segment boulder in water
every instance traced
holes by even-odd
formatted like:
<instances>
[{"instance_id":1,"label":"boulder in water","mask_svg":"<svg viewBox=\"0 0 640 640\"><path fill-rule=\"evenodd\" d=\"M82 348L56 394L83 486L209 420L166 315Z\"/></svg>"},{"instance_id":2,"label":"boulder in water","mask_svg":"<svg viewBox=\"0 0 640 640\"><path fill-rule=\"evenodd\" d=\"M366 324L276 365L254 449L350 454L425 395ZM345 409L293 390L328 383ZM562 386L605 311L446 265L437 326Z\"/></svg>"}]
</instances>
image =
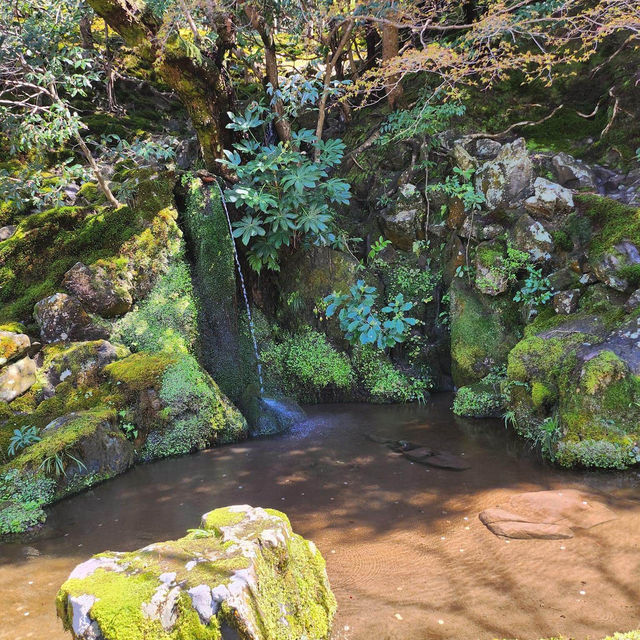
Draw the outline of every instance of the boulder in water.
<instances>
[{"instance_id":1,"label":"boulder in water","mask_svg":"<svg viewBox=\"0 0 640 640\"><path fill-rule=\"evenodd\" d=\"M76 567L57 595L57 611L65 627L76 640L115 640L189 638L256 640L320 640L328 637L336 605L327 577L323 558L313 543L294 533L286 516L278 511L239 505L214 510L203 515L200 526L179 540L155 543L131 553L107 552L94 557Z\"/></svg>"},{"instance_id":2,"label":"boulder in water","mask_svg":"<svg viewBox=\"0 0 640 640\"><path fill-rule=\"evenodd\" d=\"M529 492L514 496L506 503L496 508L487 509L479 514L479 518L491 532L498 536L519 539L561 539L573 537L575 529L589 529L599 524L615 519L615 514L604 505L592 497L575 490L553 490L551 491Z\"/></svg>"},{"instance_id":3,"label":"boulder in water","mask_svg":"<svg viewBox=\"0 0 640 640\"><path fill-rule=\"evenodd\" d=\"M252 436L257 436L272 435L287 431L297 424L302 422L307 418L304 412L301 408L294 400L286 398L273 398L261 396L257 397L258 411L258 416L250 432Z\"/></svg>"}]
</instances>

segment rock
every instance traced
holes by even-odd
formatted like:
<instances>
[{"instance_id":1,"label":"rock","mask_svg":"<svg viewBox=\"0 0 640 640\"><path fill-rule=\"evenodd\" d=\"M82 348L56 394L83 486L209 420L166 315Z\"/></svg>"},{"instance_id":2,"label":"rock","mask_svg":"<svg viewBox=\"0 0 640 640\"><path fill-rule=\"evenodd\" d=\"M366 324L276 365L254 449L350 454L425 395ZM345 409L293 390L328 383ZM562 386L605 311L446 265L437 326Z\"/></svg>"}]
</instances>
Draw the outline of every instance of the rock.
<instances>
[{"instance_id":1,"label":"rock","mask_svg":"<svg viewBox=\"0 0 640 640\"><path fill-rule=\"evenodd\" d=\"M0 367L7 363L20 357L29 351L31 345L31 341L27 335L8 331L0 331Z\"/></svg>"},{"instance_id":2,"label":"rock","mask_svg":"<svg viewBox=\"0 0 640 640\"><path fill-rule=\"evenodd\" d=\"M461 229L467 218L466 212L462 201L459 197L454 197L449 202L447 208L447 215L446 224L450 229L455 230Z\"/></svg>"},{"instance_id":3,"label":"rock","mask_svg":"<svg viewBox=\"0 0 640 640\"><path fill-rule=\"evenodd\" d=\"M420 462L437 454L433 450L427 447L417 447L401 451L405 457L412 461Z\"/></svg>"},{"instance_id":4,"label":"rock","mask_svg":"<svg viewBox=\"0 0 640 640\"><path fill-rule=\"evenodd\" d=\"M454 142L451 154L456 165L464 171L471 169L475 170L478 164L476 160L467 150L464 144L464 140L459 140Z\"/></svg>"},{"instance_id":5,"label":"rock","mask_svg":"<svg viewBox=\"0 0 640 640\"><path fill-rule=\"evenodd\" d=\"M136 427L147 437L136 449L136 458L144 462L169 456L182 455L215 445L242 440L247 437L248 425L243 416L221 391L216 383L191 354L170 353L164 352L155 353L139 352L111 363L104 368L105 375L134 409Z\"/></svg>"},{"instance_id":6,"label":"rock","mask_svg":"<svg viewBox=\"0 0 640 640\"><path fill-rule=\"evenodd\" d=\"M285 515L275 511L240 505L218 509L203 515L199 529L178 540L155 543L131 553L106 552L85 568L91 560L77 567L69 578L61 587L56 600L58 615L75 640L125 640L152 633L154 640L174 638L234 638L246 640L300 639L321 640L328 638L336 604L327 577L323 558L313 543L294 533ZM118 616L118 624L113 624L114 616Z\"/></svg>"},{"instance_id":7,"label":"rock","mask_svg":"<svg viewBox=\"0 0 640 640\"><path fill-rule=\"evenodd\" d=\"M42 341L48 343L73 340L95 340L109 337L110 331L110 324L88 313L77 298L63 293L57 293L36 303L34 310L34 317L40 328Z\"/></svg>"},{"instance_id":8,"label":"rock","mask_svg":"<svg viewBox=\"0 0 640 640\"><path fill-rule=\"evenodd\" d=\"M482 138L475 141L475 156L483 160L496 158L502 148L501 144L495 140L487 138Z\"/></svg>"},{"instance_id":9,"label":"rock","mask_svg":"<svg viewBox=\"0 0 640 640\"><path fill-rule=\"evenodd\" d=\"M250 419L250 435L256 437L272 435L287 431L306 420L306 415L299 405L293 400L288 398L273 398L256 395L251 403L244 402L245 411L255 415L254 419Z\"/></svg>"},{"instance_id":10,"label":"rock","mask_svg":"<svg viewBox=\"0 0 640 640\"><path fill-rule=\"evenodd\" d=\"M471 384L480 380L490 373L494 367L503 365L511 348L518 342L519 328L510 312L512 301L487 297L468 287L461 278L455 278L450 289L451 359L452 373L454 384L459 387Z\"/></svg>"},{"instance_id":11,"label":"rock","mask_svg":"<svg viewBox=\"0 0 640 640\"><path fill-rule=\"evenodd\" d=\"M20 360L1 369L0 370L0 402L10 402L23 394L31 388L36 383L36 363L28 356Z\"/></svg>"},{"instance_id":12,"label":"rock","mask_svg":"<svg viewBox=\"0 0 640 640\"><path fill-rule=\"evenodd\" d=\"M42 352L43 363L42 365L43 373L50 385L54 387L65 381L74 385L92 386L97 383L98 376L104 367L111 362L129 356L129 350L121 345L114 345L105 340L74 342L67 347L61 349L58 345L51 345L45 346Z\"/></svg>"},{"instance_id":13,"label":"rock","mask_svg":"<svg viewBox=\"0 0 640 640\"><path fill-rule=\"evenodd\" d=\"M534 215L539 215L552 220L557 214L563 214L571 211L574 207L573 197L572 192L568 189L541 177L537 177L534 182L534 195L527 198L524 202L524 207Z\"/></svg>"},{"instance_id":14,"label":"rock","mask_svg":"<svg viewBox=\"0 0 640 640\"><path fill-rule=\"evenodd\" d=\"M409 183L403 186L390 210L380 215L380 223L386 238L390 240L397 249L411 250L413 243L417 238L425 211L425 205L422 195L414 185Z\"/></svg>"},{"instance_id":15,"label":"rock","mask_svg":"<svg viewBox=\"0 0 640 640\"><path fill-rule=\"evenodd\" d=\"M543 262L549 260L553 251L554 247L553 239L540 222L536 221L527 214L520 216L510 232L512 245L517 249L527 252L534 262Z\"/></svg>"},{"instance_id":16,"label":"rock","mask_svg":"<svg viewBox=\"0 0 640 640\"><path fill-rule=\"evenodd\" d=\"M590 167L580 160L576 159L566 153L562 152L552 157L552 167L557 180L562 185L574 189L584 188L595 189L595 176Z\"/></svg>"},{"instance_id":17,"label":"rock","mask_svg":"<svg viewBox=\"0 0 640 640\"><path fill-rule=\"evenodd\" d=\"M506 291L509 285L509 275L503 265L504 246L501 242L495 241L480 243L476 250L476 266L475 285L478 290L487 295L495 296Z\"/></svg>"},{"instance_id":18,"label":"rock","mask_svg":"<svg viewBox=\"0 0 640 640\"><path fill-rule=\"evenodd\" d=\"M573 288L580 282L580 275L568 267L564 267L552 273L548 277L548 279L552 289L558 291Z\"/></svg>"},{"instance_id":19,"label":"rock","mask_svg":"<svg viewBox=\"0 0 640 640\"><path fill-rule=\"evenodd\" d=\"M38 466L41 461L72 447L76 458L83 464L79 466L74 460L62 457L66 474L60 480L60 486L71 487L78 486L82 482L87 486L122 473L134 463L134 451L133 444L127 440L117 424L117 416L115 410L100 408L93 410L74 412L61 416L45 426L40 435L42 439L30 447L24 459L17 459L20 464L29 468Z\"/></svg>"},{"instance_id":20,"label":"rock","mask_svg":"<svg viewBox=\"0 0 640 640\"><path fill-rule=\"evenodd\" d=\"M575 529L588 529L616 518L615 514L593 497L572 489L522 493L512 497L508 502L496 508L488 509L479 514L479 518L495 535L518 539L563 539L573 537Z\"/></svg>"},{"instance_id":21,"label":"rock","mask_svg":"<svg viewBox=\"0 0 640 640\"><path fill-rule=\"evenodd\" d=\"M618 291L626 291L629 286L629 282L623 275L623 269L640 264L640 253L636 245L627 240L624 240L614 246L612 250L601 256L593 265L593 272L599 281Z\"/></svg>"},{"instance_id":22,"label":"rock","mask_svg":"<svg viewBox=\"0 0 640 640\"><path fill-rule=\"evenodd\" d=\"M568 315L576 312L578 308L578 305L581 293L580 289L574 289L570 290L557 292L553 297L553 306L556 313L560 315Z\"/></svg>"},{"instance_id":23,"label":"rock","mask_svg":"<svg viewBox=\"0 0 640 640\"><path fill-rule=\"evenodd\" d=\"M453 411L456 415L473 418L501 418L505 413L507 397L503 389L503 380L497 379L496 375L491 374L479 382L467 386L461 387L457 392L454 400Z\"/></svg>"},{"instance_id":24,"label":"rock","mask_svg":"<svg viewBox=\"0 0 640 640\"><path fill-rule=\"evenodd\" d=\"M4 241L10 238L15 234L17 230L17 226L13 225L8 225L0 228L0 242Z\"/></svg>"},{"instance_id":25,"label":"rock","mask_svg":"<svg viewBox=\"0 0 640 640\"><path fill-rule=\"evenodd\" d=\"M505 229L502 225L492 222L490 218L479 216L476 212L475 216L467 215L459 232L460 236L466 238L470 237L477 240L492 240L505 233Z\"/></svg>"},{"instance_id":26,"label":"rock","mask_svg":"<svg viewBox=\"0 0 640 640\"><path fill-rule=\"evenodd\" d=\"M626 303L625 302L624 308L627 313L630 313L636 309L640 306L640 289L635 290L629 297Z\"/></svg>"},{"instance_id":27,"label":"rock","mask_svg":"<svg viewBox=\"0 0 640 640\"><path fill-rule=\"evenodd\" d=\"M495 159L484 163L475 174L475 186L477 191L483 193L486 201L485 205L488 210L516 208L521 201L531 195L534 175L533 164L527 151L524 139L520 138L511 143L503 145Z\"/></svg>"},{"instance_id":28,"label":"rock","mask_svg":"<svg viewBox=\"0 0 640 640\"><path fill-rule=\"evenodd\" d=\"M78 261L65 275L62 285L83 304L85 308L104 317L109 318L122 315L131 309L133 302L132 292L133 287L132 274L123 268L118 270L113 263L102 264L97 263L89 267ZM112 273L107 272L108 267Z\"/></svg>"}]
</instances>

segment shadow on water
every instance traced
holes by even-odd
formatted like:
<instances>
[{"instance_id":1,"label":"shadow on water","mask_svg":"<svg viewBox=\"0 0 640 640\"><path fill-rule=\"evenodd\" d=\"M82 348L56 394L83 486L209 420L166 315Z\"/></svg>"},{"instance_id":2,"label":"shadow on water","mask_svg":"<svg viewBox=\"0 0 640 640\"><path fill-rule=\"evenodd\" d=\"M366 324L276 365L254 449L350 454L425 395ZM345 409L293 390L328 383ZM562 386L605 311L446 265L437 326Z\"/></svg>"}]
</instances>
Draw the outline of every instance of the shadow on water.
<instances>
[{"instance_id":1,"label":"shadow on water","mask_svg":"<svg viewBox=\"0 0 640 640\"><path fill-rule=\"evenodd\" d=\"M8 606L0 626L0 638L65 638L54 613L54 594L75 564L104 549L131 550L157 540L176 538L198 523L201 513L220 506L243 503L285 510L297 532L316 541L326 559L330 579L340 605L333 638L351 640L518 637L525 640L564 633L581 640L640 626L640 555L640 503L637 499L638 475L570 473L544 466L498 422L457 419L449 410L451 397L443 394L425 406L327 405L307 408L308 419L285 434L135 468L123 476L54 506L42 538L25 545L0 546L0 600ZM576 488L596 495L615 511L618 519L561 541L506 541L493 536L478 520L478 513L524 491L561 488ZM364 436L371 433L391 439L406 439L464 457L472 468L459 472L426 467L409 461Z\"/></svg>"}]
</instances>

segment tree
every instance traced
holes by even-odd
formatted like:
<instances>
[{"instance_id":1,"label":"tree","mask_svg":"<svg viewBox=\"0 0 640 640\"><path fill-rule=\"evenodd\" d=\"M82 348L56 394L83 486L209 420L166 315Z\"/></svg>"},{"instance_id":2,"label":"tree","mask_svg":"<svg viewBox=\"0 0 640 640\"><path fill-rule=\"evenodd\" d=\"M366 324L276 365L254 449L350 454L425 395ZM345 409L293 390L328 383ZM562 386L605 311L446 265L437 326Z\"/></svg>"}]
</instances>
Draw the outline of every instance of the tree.
<instances>
[{"instance_id":1,"label":"tree","mask_svg":"<svg viewBox=\"0 0 640 640\"><path fill-rule=\"evenodd\" d=\"M99 80L99 72L94 59L79 42L81 36L79 26L82 17L80 0L40 0L36 2L21 1L11 6L6 2L0 9L0 120L10 139L13 152L44 151L59 148L69 140L75 140L96 178L109 203L114 206L119 205L82 135L84 124L70 102L73 98L86 95L93 82Z\"/></svg>"},{"instance_id":2,"label":"tree","mask_svg":"<svg viewBox=\"0 0 640 640\"><path fill-rule=\"evenodd\" d=\"M223 157L223 148L230 148L232 142L230 132L226 127L229 121L227 113L232 109L232 90L223 64L226 54L233 49L235 41L235 28L228 12L220 9L214 2L204 4L201 8L201 21L207 30L201 35L193 20L191 13L174 4L163 10L154 10L152 6L143 0L87 0L96 13L132 47L139 56L151 64L161 77L180 99L189 115L197 134L204 162L210 170L221 171L221 165L216 161ZM191 35L181 33L180 24L182 19L190 23Z\"/></svg>"}]
</instances>

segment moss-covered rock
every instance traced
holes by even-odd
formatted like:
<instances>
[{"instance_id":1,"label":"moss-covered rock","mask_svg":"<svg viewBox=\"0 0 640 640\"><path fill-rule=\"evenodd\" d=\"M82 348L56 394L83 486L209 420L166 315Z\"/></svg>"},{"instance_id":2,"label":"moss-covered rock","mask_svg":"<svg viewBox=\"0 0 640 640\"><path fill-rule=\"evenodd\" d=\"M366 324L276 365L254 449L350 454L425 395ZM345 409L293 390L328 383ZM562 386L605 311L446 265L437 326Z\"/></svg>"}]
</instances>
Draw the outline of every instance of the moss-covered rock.
<instances>
[{"instance_id":1,"label":"moss-covered rock","mask_svg":"<svg viewBox=\"0 0 640 640\"><path fill-rule=\"evenodd\" d=\"M640 434L640 355L633 342L640 333L637 319L627 320L612 330L597 316L583 313L567 317L557 316L554 322L539 320L528 329L527 335L509 354L508 372L511 410L515 427L525 436L540 444L548 457L561 465L608 468L625 468L640 460L637 444Z\"/></svg>"},{"instance_id":2,"label":"moss-covered rock","mask_svg":"<svg viewBox=\"0 0 640 640\"><path fill-rule=\"evenodd\" d=\"M108 365L105 370L114 388L125 396L127 405L131 406L132 420L139 430L140 447L137 452L138 459L145 461L173 455L180 455L221 443L236 441L246 437L248 427L243 417L224 395L211 377L190 354L160 352L156 353L140 352Z\"/></svg>"},{"instance_id":3,"label":"moss-covered rock","mask_svg":"<svg viewBox=\"0 0 640 640\"><path fill-rule=\"evenodd\" d=\"M509 352L519 339L519 320L510 300L489 297L467 287L461 279L457 278L453 281L450 292L451 351L452 375L456 386L465 386L481 380L493 369L505 363Z\"/></svg>"},{"instance_id":4,"label":"moss-covered rock","mask_svg":"<svg viewBox=\"0 0 640 640\"><path fill-rule=\"evenodd\" d=\"M504 392L504 386L505 380L503 376L490 374L481 381L459 389L454 399L453 410L455 414L466 417L479 418L492 418L500 417L504 414L506 402L506 396Z\"/></svg>"},{"instance_id":5,"label":"moss-covered rock","mask_svg":"<svg viewBox=\"0 0 640 640\"><path fill-rule=\"evenodd\" d=\"M231 635L240 640L320 640L328 637L336 603L328 582L323 558L313 543L294 533L286 516L280 512L243 505L219 509L203 515L200 527L179 540L155 543L131 553L105 552L77 566L59 591L56 603L58 615L76 640L141 640L149 638L160 640L196 638L218 640Z\"/></svg>"}]
</instances>

